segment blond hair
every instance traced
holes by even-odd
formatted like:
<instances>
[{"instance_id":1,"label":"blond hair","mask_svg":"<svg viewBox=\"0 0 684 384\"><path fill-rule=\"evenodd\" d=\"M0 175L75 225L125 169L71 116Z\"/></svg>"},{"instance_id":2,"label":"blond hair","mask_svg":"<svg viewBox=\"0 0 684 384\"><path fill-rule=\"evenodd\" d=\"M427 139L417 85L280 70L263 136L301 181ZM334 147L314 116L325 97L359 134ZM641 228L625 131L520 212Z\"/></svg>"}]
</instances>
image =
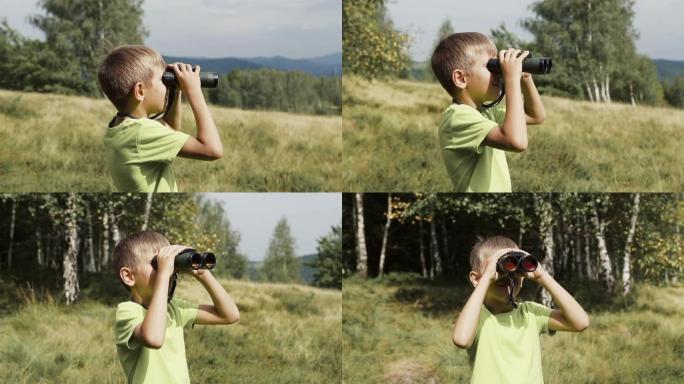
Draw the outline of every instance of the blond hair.
<instances>
[{"instance_id":1,"label":"blond hair","mask_svg":"<svg viewBox=\"0 0 684 384\"><path fill-rule=\"evenodd\" d=\"M101 89L116 108L121 112L125 107L129 96L135 84L139 82L146 84L152 79L155 69L166 65L162 56L155 49L142 45L127 45L118 47L109 52L100 66L98 73L98 79Z\"/></svg>"},{"instance_id":2,"label":"blond hair","mask_svg":"<svg viewBox=\"0 0 684 384\"><path fill-rule=\"evenodd\" d=\"M477 242L472 249L470 255L470 263L472 271L481 271L482 264L485 259L486 258L494 254L497 250L508 248L518 248L518 245L512 240L504 236L497 236L499 235L485 238L478 238Z\"/></svg>"},{"instance_id":3,"label":"blond hair","mask_svg":"<svg viewBox=\"0 0 684 384\"><path fill-rule=\"evenodd\" d=\"M127 267L131 268L134 267L144 260L145 256L154 255L163 247L167 246L171 243L162 235L153 231L147 230L128 236L122 240L116 245L112 255L113 265L118 276L121 268Z\"/></svg>"},{"instance_id":4,"label":"blond hair","mask_svg":"<svg viewBox=\"0 0 684 384\"><path fill-rule=\"evenodd\" d=\"M497 54L496 47L492 41L486 36L477 32L466 32L464 33L454 33L441 40L435 49L431 59L431 64L433 72L444 89L448 92L450 96L455 97L458 90L452 79L452 74L455 69L462 69L467 75L475 64L475 60L481 55L485 53L495 56Z\"/></svg>"}]
</instances>

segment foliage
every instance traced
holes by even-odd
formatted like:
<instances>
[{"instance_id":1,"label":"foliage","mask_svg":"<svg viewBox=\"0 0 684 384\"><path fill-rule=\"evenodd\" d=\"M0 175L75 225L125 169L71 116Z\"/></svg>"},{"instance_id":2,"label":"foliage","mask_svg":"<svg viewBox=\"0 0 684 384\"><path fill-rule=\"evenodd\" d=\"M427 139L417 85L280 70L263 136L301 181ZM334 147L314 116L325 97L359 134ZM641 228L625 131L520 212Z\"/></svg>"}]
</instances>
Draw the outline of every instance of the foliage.
<instances>
[{"instance_id":1,"label":"foliage","mask_svg":"<svg viewBox=\"0 0 684 384\"><path fill-rule=\"evenodd\" d=\"M217 201L205 200L198 196L199 204L199 211L197 216L200 232L204 234L211 234L216 241L216 246L211 250L219 256L218 261L217 269L222 272L236 278L242 278L246 276L248 259L238 251L238 247L240 240L240 234L236 231L232 229L229 219L221 203Z\"/></svg>"},{"instance_id":2,"label":"foliage","mask_svg":"<svg viewBox=\"0 0 684 384\"><path fill-rule=\"evenodd\" d=\"M391 21L386 14L385 0L351 0L343 2L342 28L343 32L343 70L352 73L357 74L370 79L402 76L406 77L412 63L408 54L409 39L408 35L394 29Z\"/></svg>"},{"instance_id":3,"label":"foliage","mask_svg":"<svg viewBox=\"0 0 684 384\"><path fill-rule=\"evenodd\" d=\"M663 82L664 96L670 105L680 108L684 108L684 76L678 76L670 82Z\"/></svg>"},{"instance_id":4,"label":"foliage","mask_svg":"<svg viewBox=\"0 0 684 384\"><path fill-rule=\"evenodd\" d=\"M275 110L298 113L311 113L323 115L340 114L341 108L341 78L336 76L324 77L317 77L301 72L286 72L269 69L258 69L256 70L234 70L221 76L219 82L220 86L208 91L209 99L212 103L235 108L265 110Z\"/></svg>"},{"instance_id":5,"label":"foliage","mask_svg":"<svg viewBox=\"0 0 684 384\"><path fill-rule=\"evenodd\" d=\"M275 228L262 266L262 270L269 281L278 282L293 282L299 280L299 261L296 256L295 251L295 240L291 234L289 225L286 218L282 218L277 224Z\"/></svg>"},{"instance_id":6,"label":"foliage","mask_svg":"<svg viewBox=\"0 0 684 384\"><path fill-rule=\"evenodd\" d=\"M314 277L313 285L320 287L342 289L342 230L341 226L333 226L328 234L318 239L317 254L316 258L309 266L316 269Z\"/></svg>"}]
</instances>

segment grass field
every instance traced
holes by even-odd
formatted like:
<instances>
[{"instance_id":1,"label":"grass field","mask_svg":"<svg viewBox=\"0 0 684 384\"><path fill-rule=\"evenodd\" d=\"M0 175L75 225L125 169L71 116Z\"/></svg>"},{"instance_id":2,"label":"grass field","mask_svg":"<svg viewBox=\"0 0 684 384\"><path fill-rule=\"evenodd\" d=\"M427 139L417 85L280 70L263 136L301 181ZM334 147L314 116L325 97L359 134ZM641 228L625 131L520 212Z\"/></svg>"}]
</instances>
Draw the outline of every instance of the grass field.
<instances>
[{"instance_id":1,"label":"grass field","mask_svg":"<svg viewBox=\"0 0 684 384\"><path fill-rule=\"evenodd\" d=\"M233 280L221 282L236 301L241 313L240 322L227 326L197 326L192 330L185 330L185 340L190 376L193 383L326 383L339 382L341 375L341 292L296 285L272 284L259 284ZM106 302L87 299L70 308L43 300L37 301L24 294L23 305L0 315L0 383L124 383L125 377L117 357L114 341L114 324L115 302L126 300L125 292L121 290L119 299L109 298ZM212 302L200 284L191 279L185 279L179 283L176 296L195 302Z\"/></svg>"},{"instance_id":2,"label":"grass field","mask_svg":"<svg viewBox=\"0 0 684 384\"><path fill-rule=\"evenodd\" d=\"M469 381L470 374L467 353L451 344L452 325L472 289L447 285L434 285L415 279L368 281L353 278L343 281L343 372L345 382L394 384L417 383L463 383ZM590 297L597 295L598 290L575 294L577 299L590 313L591 327L582 333L558 333L553 336L542 336L542 360L545 383L684 383L684 287L659 287L636 285L636 296L619 304L596 303Z\"/></svg>"},{"instance_id":3,"label":"grass field","mask_svg":"<svg viewBox=\"0 0 684 384\"><path fill-rule=\"evenodd\" d=\"M218 161L208 162L178 158L173 165L181 192L243 191L340 191L341 133L341 116L326 117L275 112L249 111L210 106L224 146L224 157ZM104 166L102 138L115 110L108 101L81 97L18 92L0 90L0 142L5 144L0 154L0 189L5 192L113 191L114 187ZM190 107L186 104L183 109L182 131L195 135L195 123Z\"/></svg>"},{"instance_id":4,"label":"grass field","mask_svg":"<svg viewBox=\"0 0 684 384\"><path fill-rule=\"evenodd\" d=\"M542 97L548 117L542 125L528 127L529 143L527 152L507 154L514 191L589 191L604 192L627 191L684 191L684 152L680 149L684 141L684 110L638 106L615 103L608 105L551 97ZM452 191L438 146L437 127L440 116L451 101L438 84L405 81L385 82L369 82L353 76L345 76L343 80L343 189L349 191Z\"/></svg>"}]
</instances>

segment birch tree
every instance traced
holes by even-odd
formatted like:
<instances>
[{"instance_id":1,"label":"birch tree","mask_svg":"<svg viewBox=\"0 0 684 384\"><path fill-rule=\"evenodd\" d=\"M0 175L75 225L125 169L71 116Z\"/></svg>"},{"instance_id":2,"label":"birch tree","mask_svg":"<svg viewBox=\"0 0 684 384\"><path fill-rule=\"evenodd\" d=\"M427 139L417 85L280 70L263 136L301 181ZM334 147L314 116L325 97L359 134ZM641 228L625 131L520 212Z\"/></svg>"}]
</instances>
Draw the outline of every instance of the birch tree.
<instances>
[{"instance_id":1,"label":"birch tree","mask_svg":"<svg viewBox=\"0 0 684 384\"><path fill-rule=\"evenodd\" d=\"M356 232L357 254L357 271L362 277L367 277L368 273L368 262L365 233L364 213L363 200L363 194L359 193L355 193L356 203Z\"/></svg>"},{"instance_id":2,"label":"birch tree","mask_svg":"<svg viewBox=\"0 0 684 384\"><path fill-rule=\"evenodd\" d=\"M623 285L622 290L623 297L629 294L631 290L631 249L637 223L637 218L639 213L640 193L635 193L633 199L633 205L627 237L625 245L622 276Z\"/></svg>"}]
</instances>

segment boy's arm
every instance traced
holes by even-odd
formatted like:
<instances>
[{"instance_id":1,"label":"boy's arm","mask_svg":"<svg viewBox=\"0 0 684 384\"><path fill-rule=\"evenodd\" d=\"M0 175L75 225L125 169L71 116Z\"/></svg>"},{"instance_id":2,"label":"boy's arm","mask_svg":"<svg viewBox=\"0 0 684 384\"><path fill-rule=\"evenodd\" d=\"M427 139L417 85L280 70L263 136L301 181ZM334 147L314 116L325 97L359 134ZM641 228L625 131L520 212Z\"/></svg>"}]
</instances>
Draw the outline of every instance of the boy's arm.
<instances>
[{"instance_id":1,"label":"boy's arm","mask_svg":"<svg viewBox=\"0 0 684 384\"><path fill-rule=\"evenodd\" d=\"M560 308L553 311L549 317L548 328L551 330L571 332L580 332L589 327L590 321L588 315L577 301L547 272L541 268L541 272L536 281L551 294L553 300Z\"/></svg>"},{"instance_id":2,"label":"boy's arm","mask_svg":"<svg viewBox=\"0 0 684 384\"><path fill-rule=\"evenodd\" d=\"M181 90L185 95L192 109L196 121L197 131L196 137L189 137L179 152L179 156L184 157L203 160L214 160L223 157L223 147L216 127L201 90L201 85L199 76L200 70L199 65L194 72L189 64L179 64L173 66Z\"/></svg>"},{"instance_id":3,"label":"boy's arm","mask_svg":"<svg viewBox=\"0 0 684 384\"><path fill-rule=\"evenodd\" d=\"M208 270L202 270L193 274L198 281L202 284L212 298L213 305L209 305L203 304L199 306L195 323L202 325L231 324L237 322L240 316L238 308L234 301L220 284Z\"/></svg>"},{"instance_id":4,"label":"boy's arm","mask_svg":"<svg viewBox=\"0 0 684 384\"><path fill-rule=\"evenodd\" d=\"M522 91L524 102L524 109L526 117L526 123L529 125L535 125L540 124L546 119L545 110L540 96L533 81L531 74L527 73L523 73L522 78Z\"/></svg>"},{"instance_id":5,"label":"boy's arm","mask_svg":"<svg viewBox=\"0 0 684 384\"><path fill-rule=\"evenodd\" d=\"M478 284L461 311L455 323L452 335L452 340L454 344L460 348L466 349L471 346L476 336L481 308L483 304L488 289L490 285L497 278L496 269L496 262L491 262L487 260L485 271L480 279Z\"/></svg>"},{"instance_id":6,"label":"boy's arm","mask_svg":"<svg viewBox=\"0 0 684 384\"><path fill-rule=\"evenodd\" d=\"M158 349L162 347L165 337L166 329L167 307L169 280L173 272L175 255L180 251L177 246L162 248L158 256L157 275L154 284L152 296L142 323L135 327L133 336L145 346L154 349Z\"/></svg>"},{"instance_id":7,"label":"boy's arm","mask_svg":"<svg viewBox=\"0 0 684 384\"><path fill-rule=\"evenodd\" d=\"M177 131L181 129L182 112L181 103L181 94L182 92L178 89L176 89L172 107L170 111L165 114L162 119L164 121L165 125Z\"/></svg>"},{"instance_id":8,"label":"boy's arm","mask_svg":"<svg viewBox=\"0 0 684 384\"><path fill-rule=\"evenodd\" d=\"M503 124L492 129L485 138L484 143L488 146L508 151L522 152L526 150L528 142L527 136L526 117L524 109L521 87L522 65L522 60L530 53L527 51L518 56L520 50L507 49L509 50L499 52L499 59L503 73L506 92L506 114Z\"/></svg>"}]
</instances>

